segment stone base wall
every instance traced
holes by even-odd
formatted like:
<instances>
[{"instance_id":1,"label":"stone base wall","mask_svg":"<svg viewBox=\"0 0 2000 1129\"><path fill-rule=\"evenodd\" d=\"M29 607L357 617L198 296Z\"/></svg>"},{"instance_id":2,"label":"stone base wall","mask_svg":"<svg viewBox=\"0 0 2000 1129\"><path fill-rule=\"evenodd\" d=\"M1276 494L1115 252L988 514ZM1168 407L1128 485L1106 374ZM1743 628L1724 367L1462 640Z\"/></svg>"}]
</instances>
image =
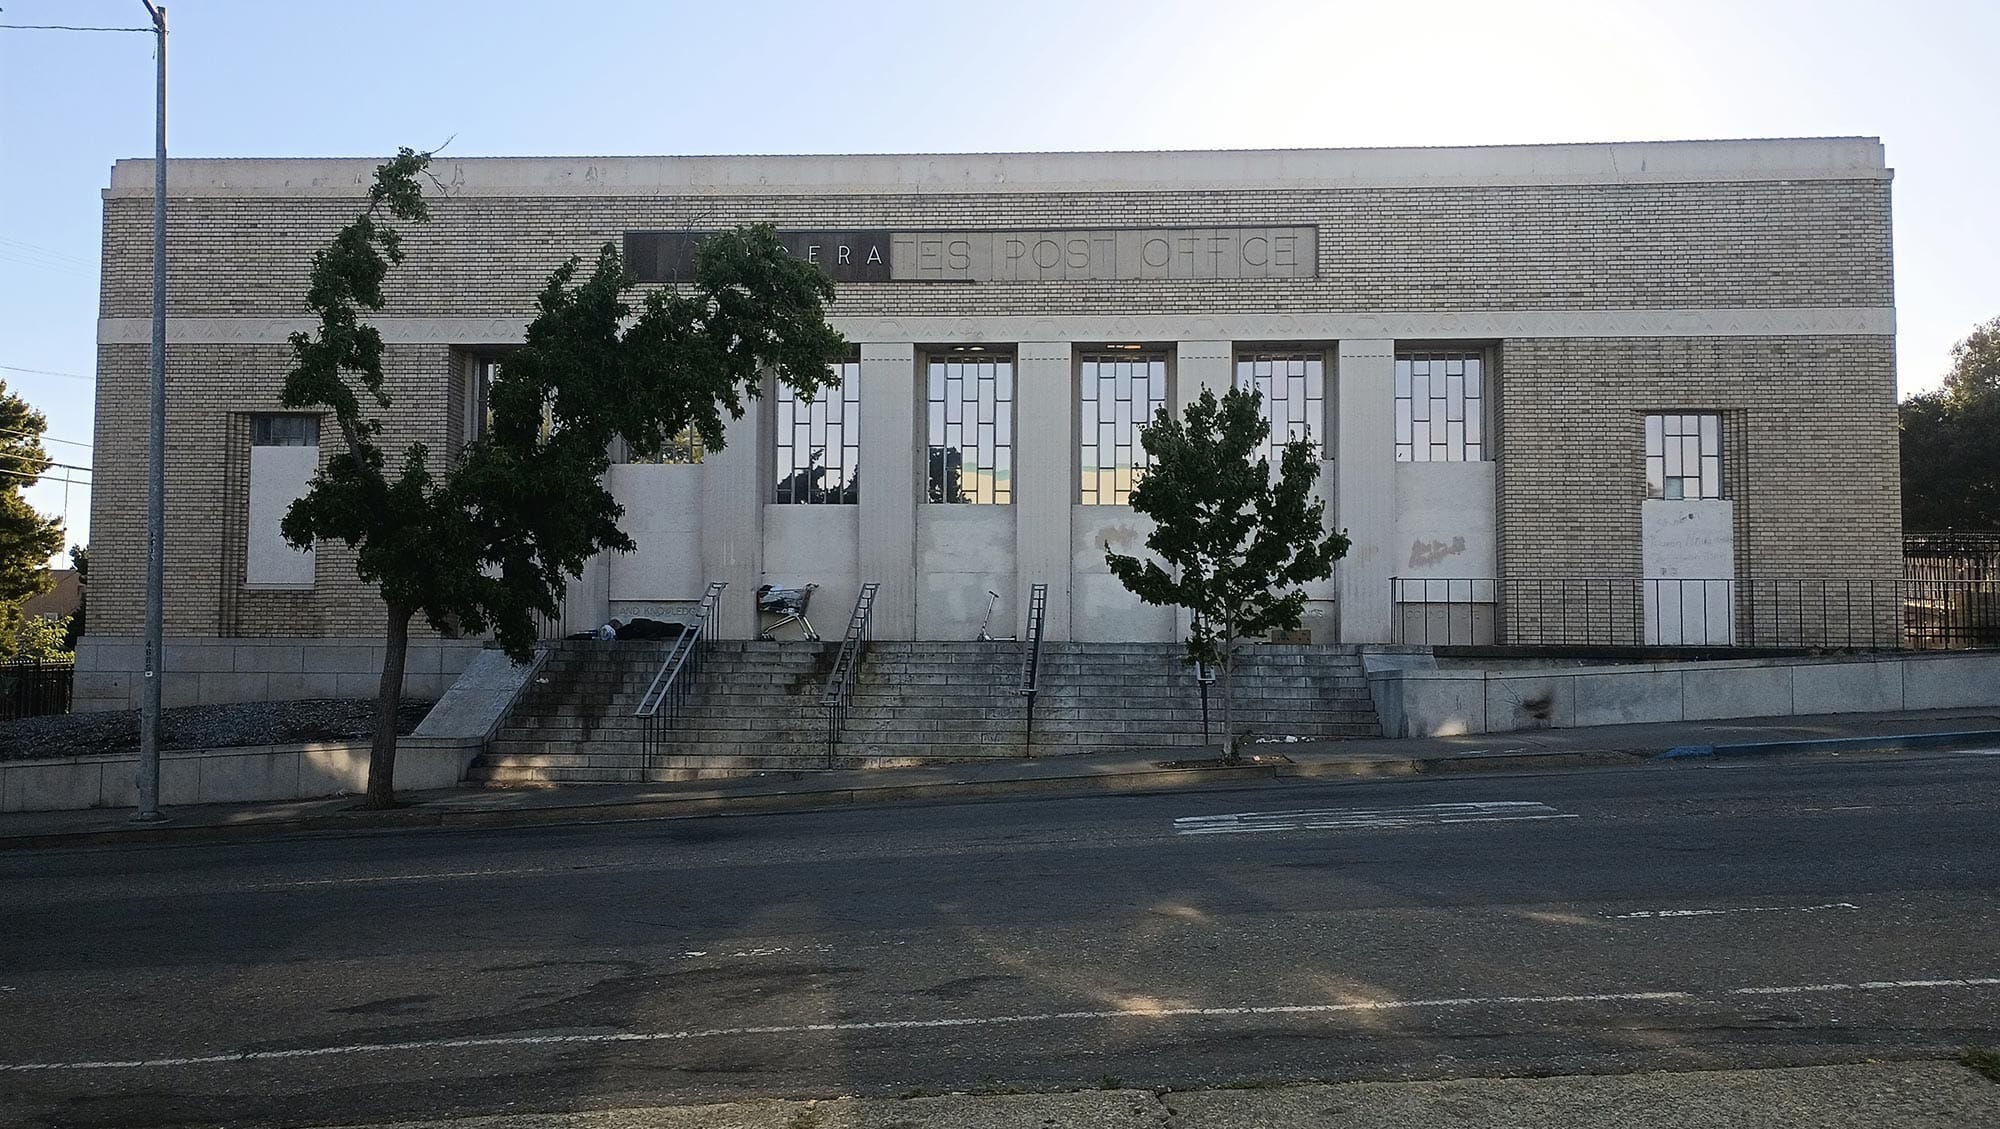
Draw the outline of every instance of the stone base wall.
<instances>
[{"instance_id":1,"label":"stone base wall","mask_svg":"<svg viewBox=\"0 0 2000 1129\"><path fill-rule=\"evenodd\" d=\"M162 703L164 707L321 698L373 698L379 689L383 656L381 641L355 637L297 638L169 638L163 659ZM144 649L142 639L85 636L78 648L73 707L76 712L135 709L140 705ZM405 696L437 700L484 646L482 641L432 639L410 640L404 680Z\"/></svg>"},{"instance_id":2,"label":"stone base wall","mask_svg":"<svg viewBox=\"0 0 2000 1129\"><path fill-rule=\"evenodd\" d=\"M320 798L366 792L370 743L366 740L163 752L160 759L160 803L167 807L205 803L234 803ZM124 755L44 759L0 764L0 812L53 811L135 807L137 757ZM398 744L396 783L402 791L456 787L483 745L479 740L403 737Z\"/></svg>"},{"instance_id":3,"label":"stone base wall","mask_svg":"<svg viewBox=\"0 0 2000 1129\"><path fill-rule=\"evenodd\" d=\"M1386 737L1421 737L1644 723L2000 706L2000 652L1944 655L1891 655L1850 659L1766 659L1525 670L1438 669L1420 656L1379 654L1367 654L1368 679Z\"/></svg>"}]
</instances>

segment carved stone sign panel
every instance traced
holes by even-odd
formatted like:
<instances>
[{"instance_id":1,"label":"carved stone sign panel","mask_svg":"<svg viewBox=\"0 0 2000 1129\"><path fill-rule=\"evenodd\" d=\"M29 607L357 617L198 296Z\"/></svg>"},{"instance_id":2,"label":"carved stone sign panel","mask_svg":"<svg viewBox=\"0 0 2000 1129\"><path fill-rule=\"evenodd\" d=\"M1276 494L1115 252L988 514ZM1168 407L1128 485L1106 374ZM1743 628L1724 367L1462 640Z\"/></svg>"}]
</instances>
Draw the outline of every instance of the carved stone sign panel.
<instances>
[{"instance_id":1,"label":"carved stone sign panel","mask_svg":"<svg viewBox=\"0 0 2000 1129\"><path fill-rule=\"evenodd\" d=\"M1097 281L1314 278L1317 272L1317 229L1312 226L948 231L922 232L780 230L779 239L792 254L820 266L837 282L924 281L991 282L1078 280ZM696 245L710 232L627 232L624 247L629 267L640 282L673 282L691 278Z\"/></svg>"},{"instance_id":2,"label":"carved stone sign panel","mask_svg":"<svg viewBox=\"0 0 2000 1129\"><path fill-rule=\"evenodd\" d=\"M1005 281L1279 278L1302 279L1316 276L1316 228L1309 226L1263 227L962 231L898 233L891 236L891 277L896 280Z\"/></svg>"},{"instance_id":3,"label":"carved stone sign panel","mask_svg":"<svg viewBox=\"0 0 2000 1129\"><path fill-rule=\"evenodd\" d=\"M889 233L885 231L817 231L779 230L778 240L794 256L819 265L836 282L890 281ZM692 279L696 245L711 232L627 232L624 239L627 265L639 282L678 282Z\"/></svg>"}]
</instances>

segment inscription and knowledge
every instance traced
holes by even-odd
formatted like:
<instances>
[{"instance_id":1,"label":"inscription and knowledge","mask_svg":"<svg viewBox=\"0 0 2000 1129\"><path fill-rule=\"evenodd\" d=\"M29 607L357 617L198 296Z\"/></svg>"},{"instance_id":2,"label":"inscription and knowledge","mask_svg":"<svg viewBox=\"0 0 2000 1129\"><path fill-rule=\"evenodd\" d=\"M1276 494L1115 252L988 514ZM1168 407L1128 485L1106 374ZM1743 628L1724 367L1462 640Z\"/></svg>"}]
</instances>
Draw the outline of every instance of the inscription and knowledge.
<instances>
[{"instance_id":1,"label":"inscription and knowledge","mask_svg":"<svg viewBox=\"0 0 2000 1129\"><path fill-rule=\"evenodd\" d=\"M1004 281L1309 278L1316 277L1316 228L1311 226L896 233L891 238L891 277L897 280Z\"/></svg>"},{"instance_id":2,"label":"inscription and knowledge","mask_svg":"<svg viewBox=\"0 0 2000 1129\"><path fill-rule=\"evenodd\" d=\"M929 281L960 282L1113 281L1243 279L1309 279L1317 276L1317 228L1309 226L899 232L840 230L780 230L779 239L792 254L820 266L835 282ZM691 278L695 249L707 232L629 232L625 238L626 260L640 282L673 282Z\"/></svg>"}]
</instances>

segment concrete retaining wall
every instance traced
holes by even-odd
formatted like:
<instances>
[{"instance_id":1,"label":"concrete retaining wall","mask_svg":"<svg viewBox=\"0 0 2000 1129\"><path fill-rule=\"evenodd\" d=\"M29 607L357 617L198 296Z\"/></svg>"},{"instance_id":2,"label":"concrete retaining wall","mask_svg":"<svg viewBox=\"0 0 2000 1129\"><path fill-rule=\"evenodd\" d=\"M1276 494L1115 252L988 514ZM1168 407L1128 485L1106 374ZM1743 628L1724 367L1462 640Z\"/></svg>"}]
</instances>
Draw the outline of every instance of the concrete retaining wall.
<instances>
[{"instance_id":1,"label":"concrete retaining wall","mask_svg":"<svg viewBox=\"0 0 2000 1129\"><path fill-rule=\"evenodd\" d=\"M317 798L365 792L370 742L365 740L164 752L161 757L160 803L167 807L192 804ZM0 762L0 812L71 810L136 806L136 754ZM480 740L406 737L399 741L395 775L398 789L436 789L456 786L483 744Z\"/></svg>"},{"instance_id":2,"label":"concrete retaining wall","mask_svg":"<svg viewBox=\"0 0 2000 1129\"><path fill-rule=\"evenodd\" d=\"M1511 671L1412 667L1409 655L1368 655L1370 689L1387 736L1434 736L1586 726L1776 716L2000 706L2000 652L1831 659L1766 659Z\"/></svg>"},{"instance_id":3,"label":"concrete retaining wall","mask_svg":"<svg viewBox=\"0 0 2000 1129\"><path fill-rule=\"evenodd\" d=\"M380 639L338 637L236 638L167 637L164 656L163 707L318 698L374 698L379 690L383 648ZM77 712L138 709L144 649L143 639L86 635L79 643L73 708ZM411 640L406 658L404 689L407 696L436 700L485 646L479 639L453 640L421 638Z\"/></svg>"},{"instance_id":4,"label":"concrete retaining wall","mask_svg":"<svg viewBox=\"0 0 2000 1129\"><path fill-rule=\"evenodd\" d=\"M478 653L417 726L410 736L422 739L464 739L483 743L493 737L527 686L547 662L549 649L539 647L525 664L515 665L502 650L490 649Z\"/></svg>"}]
</instances>

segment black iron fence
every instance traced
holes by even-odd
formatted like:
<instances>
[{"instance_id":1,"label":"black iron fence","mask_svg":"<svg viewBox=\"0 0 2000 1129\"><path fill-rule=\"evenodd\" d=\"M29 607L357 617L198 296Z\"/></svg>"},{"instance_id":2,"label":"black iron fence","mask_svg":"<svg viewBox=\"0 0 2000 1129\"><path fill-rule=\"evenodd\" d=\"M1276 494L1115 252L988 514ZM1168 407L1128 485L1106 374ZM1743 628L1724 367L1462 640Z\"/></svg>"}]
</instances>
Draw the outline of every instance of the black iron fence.
<instances>
[{"instance_id":1,"label":"black iron fence","mask_svg":"<svg viewBox=\"0 0 2000 1129\"><path fill-rule=\"evenodd\" d=\"M75 663L67 661L14 660L0 663L0 720L66 714L71 710Z\"/></svg>"},{"instance_id":2,"label":"black iron fence","mask_svg":"<svg viewBox=\"0 0 2000 1129\"><path fill-rule=\"evenodd\" d=\"M535 617L538 639L545 641L563 638L567 634L566 625L566 593L556 599L553 615L537 611Z\"/></svg>"},{"instance_id":3,"label":"black iron fence","mask_svg":"<svg viewBox=\"0 0 2000 1129\"><path fill-rule=\"evenodd\" d=\"M2000 645L2000 579L1930 579L1755 578L1738 580L1587 577L1511 577L1507 578L1399 578L1392 580L1394 642L1436 646L1677 647L1874 650L1891 649L1939 650Z\"/></svg>"},{"instance_id":4,"label":"black iron fence","mask_svg":"<svg viewBox=\"0 0 2000 1129\"><path fill-rule=\"evenodd\" d=\"M1904 534L1904 575L1906 579L1939 580L2000 580L2000 533L1974 532L1923 532Z\"/></svg>"}]
</instances>

